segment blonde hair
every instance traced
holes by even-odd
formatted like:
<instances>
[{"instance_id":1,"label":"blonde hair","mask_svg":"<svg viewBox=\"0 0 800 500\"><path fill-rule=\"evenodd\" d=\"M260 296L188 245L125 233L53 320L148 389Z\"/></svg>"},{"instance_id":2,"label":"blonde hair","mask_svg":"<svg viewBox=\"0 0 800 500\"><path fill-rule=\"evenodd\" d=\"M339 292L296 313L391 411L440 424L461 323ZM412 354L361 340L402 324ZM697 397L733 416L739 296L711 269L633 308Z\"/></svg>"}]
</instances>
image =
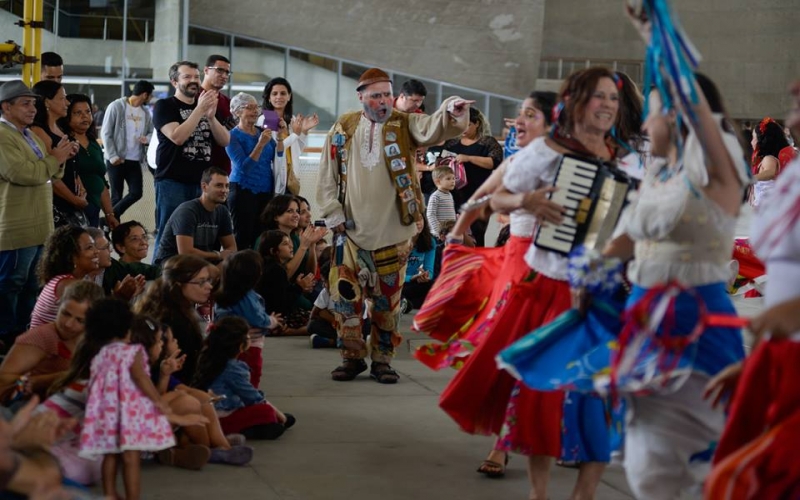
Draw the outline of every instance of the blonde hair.
<instances>
[{"instance_id":1,"label":"blonde hair","mask_svg":"<svg viewBox=\"0 0 800 500\"><path fill-rule=\"evenodd\" d=\"M453 171L450 167L442 165L444 166L439 166L434 168L432 172L432 177L434 181L438 181L442 179L448 175L455 175Z\"/></svg>"}]
</instances>

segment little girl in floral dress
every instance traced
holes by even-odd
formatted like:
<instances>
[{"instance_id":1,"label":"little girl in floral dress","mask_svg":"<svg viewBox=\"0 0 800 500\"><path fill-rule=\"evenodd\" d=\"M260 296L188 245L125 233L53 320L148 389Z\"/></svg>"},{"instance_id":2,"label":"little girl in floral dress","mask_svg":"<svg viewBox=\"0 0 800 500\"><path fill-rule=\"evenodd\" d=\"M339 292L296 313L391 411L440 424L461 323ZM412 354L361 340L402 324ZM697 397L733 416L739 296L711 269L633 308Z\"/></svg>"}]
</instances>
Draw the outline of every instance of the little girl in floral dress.
<instances>
[{"instance_id":1,"label":"little girl in floral dress","mask_svg":"<svg viewBox=\"0 0 800 500\"><path fill-rule=\"evenodd\" d=\"M169 410L160 400L159 395L150 378L147 353L141 345L128 343L130 326L134 316L126 303L112 299L103 299L95 304L86 316L86 331L95 337L102 336L107 343L91 361L89 391L83 427L80 438L81 456L89 457L103 455L102 474L104 495L117 500L116 473L121 457L126 500L136 500L140 499L140 452L145 451L158 451L173 447L175 442L169 421L165 415Z\"/></svg>"}]
</instances>

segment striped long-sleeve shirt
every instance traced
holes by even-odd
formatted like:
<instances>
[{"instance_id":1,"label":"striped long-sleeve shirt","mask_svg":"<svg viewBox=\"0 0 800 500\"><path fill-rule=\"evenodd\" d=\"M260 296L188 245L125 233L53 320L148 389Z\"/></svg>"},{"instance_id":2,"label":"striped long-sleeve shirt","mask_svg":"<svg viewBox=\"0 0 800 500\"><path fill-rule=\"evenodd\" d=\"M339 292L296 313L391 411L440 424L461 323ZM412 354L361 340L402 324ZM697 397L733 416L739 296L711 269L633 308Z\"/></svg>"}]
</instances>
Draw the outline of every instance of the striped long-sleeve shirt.
<instances>
[{"instance_id":1,"label":"striped long-sleeve shirt","mask_svg":"<svg viewBox=\"0 0 800 500\"><path fill-rule=\"evenodd\" d=\"M441 222L442 223L448 220L456 220L456 216L454 200L451 193L437 189L430 197L427 208L427 218L429 223L431 234L435 237L439 236Z\"/></svg>"}]
</instances>

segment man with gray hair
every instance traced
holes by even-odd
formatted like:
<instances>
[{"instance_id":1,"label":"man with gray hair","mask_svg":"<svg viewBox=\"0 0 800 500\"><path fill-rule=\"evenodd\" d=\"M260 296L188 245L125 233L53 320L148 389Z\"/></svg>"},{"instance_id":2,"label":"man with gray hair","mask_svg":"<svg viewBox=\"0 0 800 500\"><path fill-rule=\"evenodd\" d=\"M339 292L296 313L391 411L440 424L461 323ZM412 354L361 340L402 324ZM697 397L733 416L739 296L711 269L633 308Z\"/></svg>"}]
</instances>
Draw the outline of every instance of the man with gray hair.
<instances>
[{"instance_id":1,"label":"man with gray hair","mask_svg":"<svg viewBox=\"0 0 800 500\"><path fill-rule=\"evenodd\" d=\"M363 300L369 297L372 310L371 353L372 363L370 376L380 383L395 384L400 376L389 366L395 348L401 341L398 326L401 292L411 240L424 216L423 198L414 168L414 153L417 147L435 144L459 135L466 129L470 101L455 97L449 98L431 115L394 111L391 79L383 70L372 68L361 74L356 91L364 109L340 117L329 132L322 150L317 189L317 203L327 226L335 230L336 256L329 281L331 297L335 304L343 363L332 372L333 381L350 381L366 369L366 344L362 336Z\"/></svg>"},{"instance_id":2,"label":"man with gray hair","mask_svg":"<svg viewBox=\"0 0 800 500\"><path fill-rule=\"evenodd\" d=\"M150 100L155 87L147 80L140 80L134 86L130 97L119 98L111 103L107 108L101 131L104 148L104 156L111 187L111 200L116 217L121 220L123 213L142 197L143 187L142 169L146 164L146 146L153 131L153 124L150 114L144 107ZM128 194L123 198L124 183L128 183Z\"/></svg>"},{"instance_id":3,"label":"man with gray hair","mask_svg":"<svg viewBox=\"0 0 800 500\"><path fill-rule=\"evenodd\" d=\"M154 108L153 119L158 139L156 158L157 167L155 174L157 235L155 245L156 256L162 233L171 215L180 204L200 197L200 182L203 171L212 166L211 159L212 144L227 146L230 138L228 129L218 121L215 115L219 95L217 90L201 90L198 64L188 61L181 61L172 65L169 72L170 81L175 89L175 96L157 101Z\"/></svg>"}]
</instances>

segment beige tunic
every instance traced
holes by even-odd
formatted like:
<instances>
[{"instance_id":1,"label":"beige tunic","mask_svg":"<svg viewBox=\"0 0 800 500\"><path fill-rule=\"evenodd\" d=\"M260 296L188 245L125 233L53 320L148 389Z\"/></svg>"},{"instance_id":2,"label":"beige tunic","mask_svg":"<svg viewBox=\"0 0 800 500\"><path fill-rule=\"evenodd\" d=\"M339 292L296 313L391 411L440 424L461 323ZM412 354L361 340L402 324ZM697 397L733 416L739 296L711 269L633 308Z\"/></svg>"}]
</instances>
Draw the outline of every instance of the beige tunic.
<instances>
[{"instance_id":1,"label":"beige tunic","mask_svg":"<svg viewBox=\"0 0 800 500\"><path fill-rule=\"evenodd\" d=\"M401 223L399 210L396 201L397 194L389 173L386 168L382 124L371 122L362 116L352 140L347 159L347 194L344 208L338 200L338 190L339 174L336 161L330 157L332 128L326 139L320 162L317 191L317 204L329 227L334 227L348 219L354 221L355 229L348 230L347 234L360 248L371 251L401 243L413 237L416 230L414 225L405 226ZM434 145L461 134L468 124L468 112L456 119L447 110L458 97L451 97L444 101L441 107L431 115L409 114L409 136L420 146ZM413 165L413 158L408 158L409 165Z\"/></svg>"}]
</instances>

